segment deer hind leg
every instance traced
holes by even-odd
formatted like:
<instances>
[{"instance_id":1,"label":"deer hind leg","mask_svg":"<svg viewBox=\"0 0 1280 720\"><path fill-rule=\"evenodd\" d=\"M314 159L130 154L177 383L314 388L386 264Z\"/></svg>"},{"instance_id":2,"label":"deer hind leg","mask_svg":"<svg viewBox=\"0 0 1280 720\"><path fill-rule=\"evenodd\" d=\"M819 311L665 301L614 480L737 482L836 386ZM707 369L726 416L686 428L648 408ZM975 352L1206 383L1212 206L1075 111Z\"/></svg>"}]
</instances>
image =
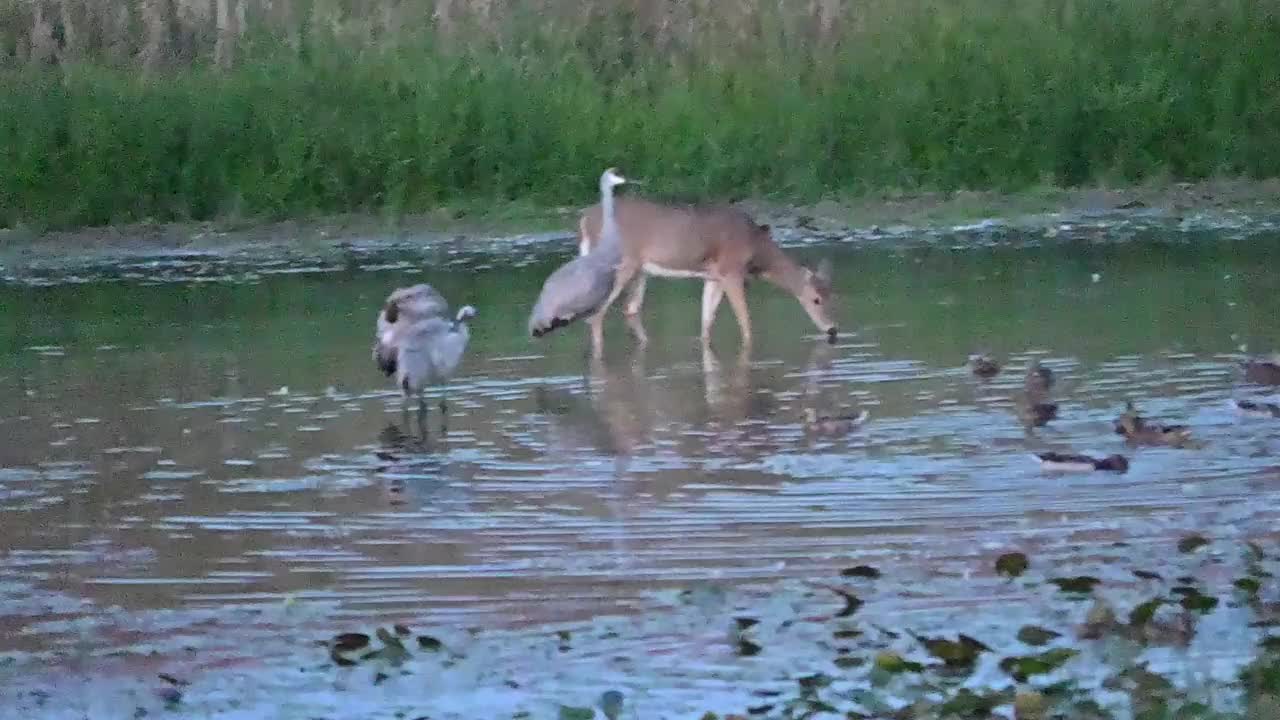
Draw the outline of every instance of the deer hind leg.
<instances>
[{"instance_id":1,"label":"deer hind leg","mask_svg":"<svg viewBox=\"0 0 1280 720\"><path fill-rule=\"evenodd\" d=\"M724 289L718 281L707 279L704 283L702 299L701 322L701 334L704 341L709 340L716 313L725 293Z\"/></svg>"},{"instance_id":2,"label":"deer hind leg","mask_svg":"<svg viewBox=\"0 0 1280 720\"><path fill-rule=\"evenodd\" d=\"M727 296L738 322L744 345L750 345L752 341L752 333L748 307L745 292L743 277L722 277L719 282Z\"/></svg>"}]
</instances>

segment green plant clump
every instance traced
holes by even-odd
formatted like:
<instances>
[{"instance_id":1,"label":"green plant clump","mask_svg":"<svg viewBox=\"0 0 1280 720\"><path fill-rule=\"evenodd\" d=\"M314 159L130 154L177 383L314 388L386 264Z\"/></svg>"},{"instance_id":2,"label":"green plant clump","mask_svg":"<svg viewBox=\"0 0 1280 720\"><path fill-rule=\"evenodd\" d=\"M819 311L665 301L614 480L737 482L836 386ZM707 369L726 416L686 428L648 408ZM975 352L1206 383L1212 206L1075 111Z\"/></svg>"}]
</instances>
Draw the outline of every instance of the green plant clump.
<instances>
[{"instance_id":1,"label":"green plant clump","mask_svg":"<svg viewBox=\"0 0 1280 720\"><path fill-rule=\"evenodd\" d=\"M816 21L810 4L747 3L730 13L714 4L655 3L657 20L625 4L580 4L539 14L516 5L444 31L426 2L402 2L394 26L376 27L339 3L298 0L292 25L271 18L252 0L232 57L225 43L212 50L216 28L183 30L182 13L158 25L141 16L120 26L135 34L112 39L103 28L112 15L75 0L46 34L33 29L29 2L0 0L0 225L66 226L130 221L293 216L355 210L390 214L518 201L550 206L590 201L599 169L618 163L631 175L659 179L664 191L693 198L767 196L797 201L896 189L997 189L1231 176L1272 177L1280 173L1280 14L1273 4L1253 1L1087 0L870 0ZM156 27L177 29L173 38L152 33Z\"/></svg>"}]
</instances>

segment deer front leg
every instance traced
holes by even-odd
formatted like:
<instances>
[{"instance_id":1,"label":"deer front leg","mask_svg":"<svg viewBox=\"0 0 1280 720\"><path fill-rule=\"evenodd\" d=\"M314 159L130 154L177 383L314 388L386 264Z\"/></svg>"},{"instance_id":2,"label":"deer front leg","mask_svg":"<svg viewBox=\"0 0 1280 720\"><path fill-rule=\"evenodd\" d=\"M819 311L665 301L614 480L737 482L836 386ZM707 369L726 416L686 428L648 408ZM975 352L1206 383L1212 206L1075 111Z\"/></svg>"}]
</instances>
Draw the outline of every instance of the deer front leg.
<instances>
[{"instance_id":1,"label":"deer front leg","mask_svg":"<svg viewBox=\"0 0 1280 720\"><path fill-rule=\"evenodd\" d=\"M632 288L627 305L625 309L625 314L629 316L635 316L639 314L643 303L648 274L640 273Z\"/></svg>"},{"instance_id":2,"label":"deer front leg","mask_svg":"<svg viewBox=\"0 0 1280 720\"><path fill-rule=\"evenodd\" d=\"M725 294L723 287L717 281L708 279L704 282L701 317L701 332L704 342L709 341L712 327L718 307Z\"/></svg>"},{"instance_id":3,"label":"deer front leg","mask_svg":"<svg viewBox=\"0 0 1280 720\"><path fill-rule=\"evenodd\" d=\"M593 354L598 357L603 353L603 322L608 310L622 292L634 277L639 267L625 261L616 268L614 284L609 296L596 313L589 318L592 335Z\"/></svg>"},{"instance_id":4,"label":"deer front leg","mask_svg":"<svg viewBox=\"0 0 1280 720\"><path fill-rule=\"evenodd\" d=\"M748 308L745 293L744 282L742 276L725 276L718 281L727 297L738 321L744 346L749 346L752 342L752 334Z\"/></svg>"}]
</instances>

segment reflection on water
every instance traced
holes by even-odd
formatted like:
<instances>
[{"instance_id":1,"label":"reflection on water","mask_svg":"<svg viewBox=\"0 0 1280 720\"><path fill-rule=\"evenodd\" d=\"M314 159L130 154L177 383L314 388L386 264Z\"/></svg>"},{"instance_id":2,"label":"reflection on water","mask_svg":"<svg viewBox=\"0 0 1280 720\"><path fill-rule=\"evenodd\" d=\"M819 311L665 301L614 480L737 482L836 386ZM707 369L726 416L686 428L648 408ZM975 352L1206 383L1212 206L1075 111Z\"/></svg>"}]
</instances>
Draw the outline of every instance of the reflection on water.
<instances>
[{"instance_id":1,"label":"reflection on water","mask_svg":"<svg viewBox=\"0 0 1280 720\"><path fill-rule=\"evenodd\" d=\"M429 617L435 624L517 624L638 608L648 591L704 579L763 579L825 571L856 557L920 567L1017 540L1038 543L1052 556L1088 555L1090 543L1142 542L1229 521L1239 534L1274 528L1280 489L1280 422L1238 417L1227 399L1265 396L1266 388L1246 384L1234 362L1241 352L1280 349L1280 245L1272 238L1248 242L1059 245L986 249L806 247L800 255L834 257L839 325L854 331L832 347L816 337L796 302L763 285L750 289L757 341L750 357L740 355L731 315L722 316L711 352L698 342L698 282L654 281L645 306L646 349L615 319L606 360L590 360L582 328L536 342L525 337L525 314L544 276L572 247L510 263L499 256L463 256L423 271L403 257L362 257L336 267L254 269L216 274L136 267L84 283L0 286L0 559L0 649L42 650L80 641L109 648L120 636L82 634L77 623L145 610L261 607L289 598L327 602L334 618ZM450 391L449 430L418 438L402 423L399 397L368 359L374 313L390 287L430 281L453 302L478 306L469 354ZM1202 450L1125 449L1110 423L1129 397L1155 417L1189 423L1207 444ZM1028 433L1014 407L1024 366L1034 357L1055 370L1061 419ZM1134 466L1126 475L1042 475L1029 453L1044 449L1130 454ZM806 435L805 407L828 413L870 409L872 421L843 438ZM974 378L963 364L979 348L1003 357L1007 370L989 383Z\"/></svg>"}]
</instances>

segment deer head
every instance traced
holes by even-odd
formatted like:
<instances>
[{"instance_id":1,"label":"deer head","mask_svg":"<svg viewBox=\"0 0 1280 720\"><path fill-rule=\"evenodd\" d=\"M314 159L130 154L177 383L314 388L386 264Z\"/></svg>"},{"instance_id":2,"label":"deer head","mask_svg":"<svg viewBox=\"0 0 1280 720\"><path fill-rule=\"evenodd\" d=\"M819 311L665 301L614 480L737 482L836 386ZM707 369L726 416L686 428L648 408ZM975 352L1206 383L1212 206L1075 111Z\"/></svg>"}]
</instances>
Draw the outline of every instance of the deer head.
<instances>
[{"instance_id":1,"label":"deer head","mask_svg":"<svg viewBox=\"0 0 1280 720\"><path fill-rule=\"evenodd\" d=\"M816 269L804 268L804 280L797 298L818 329L826 333L830 342L834 342L838 332L838 328L829 311L832 283L832 266L829 259L823 259Z\"/></svg>"}]
</instances>

